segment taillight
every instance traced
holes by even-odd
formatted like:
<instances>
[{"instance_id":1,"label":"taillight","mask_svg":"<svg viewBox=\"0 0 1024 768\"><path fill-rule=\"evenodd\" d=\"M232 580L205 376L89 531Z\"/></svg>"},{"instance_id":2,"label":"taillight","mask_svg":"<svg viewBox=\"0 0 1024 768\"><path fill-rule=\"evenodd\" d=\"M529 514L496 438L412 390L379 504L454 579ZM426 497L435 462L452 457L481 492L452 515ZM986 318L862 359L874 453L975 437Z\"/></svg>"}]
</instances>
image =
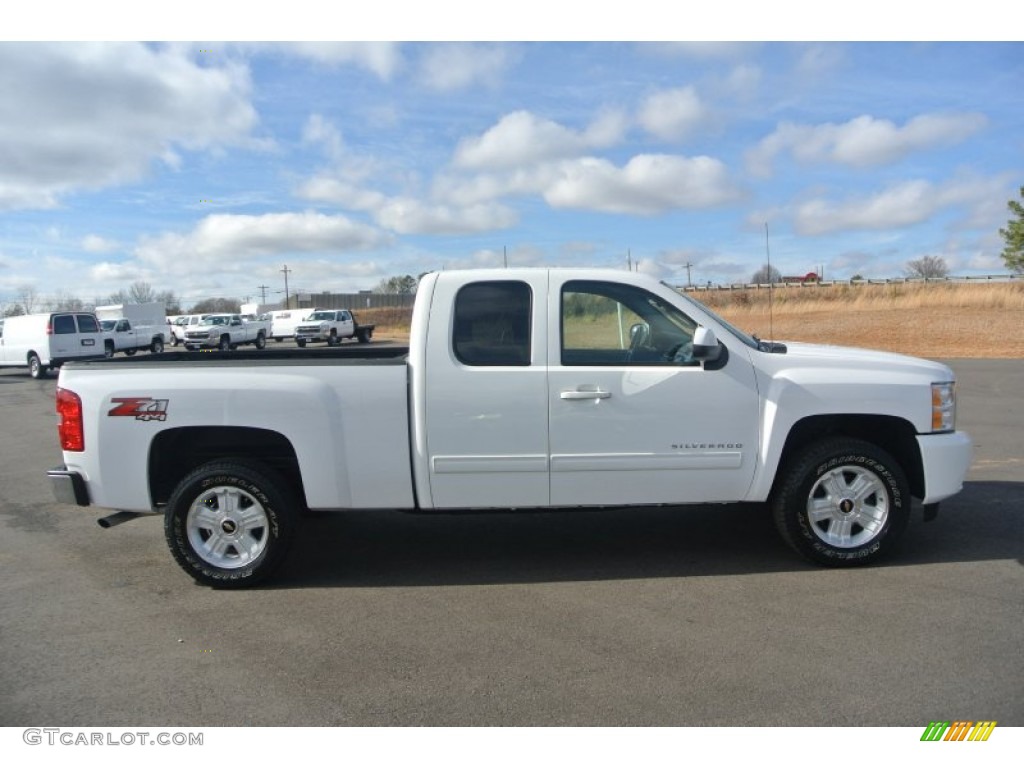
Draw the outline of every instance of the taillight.
<instances>
[{"instance_id":1,"label":"taillight","mask_svg":"<svg viewBox=\"0 0 1024 768\"><path fill-rule=\"evenodd\" d=\"M47 336L53 335L52 318L47 324L46 328L46 332L45 332Z\"/></svg>"},{"instance_id":2,"label":"taillight","mask_svg":"<svg viewBox=\"0 0 1024 768\"><path fill-rule=\"evenodd\" d=\"M72 391L58 387L56 391L56 411L60 418L58 429L59 438L62 450L77 452L84 451L84 431L81 398Z\"/></svg>"}]
</instances>

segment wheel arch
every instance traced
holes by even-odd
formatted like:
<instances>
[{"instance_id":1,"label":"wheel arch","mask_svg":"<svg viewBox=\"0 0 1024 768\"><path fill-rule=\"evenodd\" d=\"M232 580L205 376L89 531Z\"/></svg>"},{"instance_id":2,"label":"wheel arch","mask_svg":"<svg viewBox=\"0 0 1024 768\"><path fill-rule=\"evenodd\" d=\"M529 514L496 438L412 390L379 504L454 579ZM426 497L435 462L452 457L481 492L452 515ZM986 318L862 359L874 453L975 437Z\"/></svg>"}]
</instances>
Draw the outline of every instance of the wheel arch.
<instances>
[{"instance_id":1,"label":"wheel arch","mask_svg":"<svg viewBox=\"0 0 1024 768\"><path fill-rule=\"evenodd\" d=\"M299 465L294 447L284 435L276 431L251 427L209 426L192 426L164 430L155 437L150 446L147 469L150 496L154 507L164 507L180 481L198 467L211 461L230 459L255 461L270 467L284 478L296 499L303 500L305 496Z\"/></svg>"},{"instance_id":2,"label":"wheel arch","mask_svg":"<svg viewBox=\"0 0 1024 768\"><path fill-rule=\"evenodd\" d=\"M846 437L859 439L875 445L889 453L900 465L908 481L912 496L923 498L925 490L923 466L915 428L908 420L894 416L855 414L810 415L795 423L787 436L781 455L772 490L773 496L784 473L784 469L793 456L809 444L828 437Z\"/></svg>"}]
</instances>

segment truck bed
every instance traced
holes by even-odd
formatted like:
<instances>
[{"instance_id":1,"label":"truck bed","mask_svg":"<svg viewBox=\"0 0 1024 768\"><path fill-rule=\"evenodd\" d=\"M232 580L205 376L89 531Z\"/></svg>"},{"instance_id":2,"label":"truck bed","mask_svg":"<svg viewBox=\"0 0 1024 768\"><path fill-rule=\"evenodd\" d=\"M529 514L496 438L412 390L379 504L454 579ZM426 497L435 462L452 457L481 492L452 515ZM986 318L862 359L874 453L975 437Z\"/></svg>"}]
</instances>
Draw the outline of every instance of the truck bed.
<instances>
[{"instance_id":1,"label":"truck bed","mask_svg":"<svg viewBox=\"0 0 1024 768\"><path fill-rule=\"evenodd\" d=\"M172 366L177 367L183 364L198 366L222 366L235 364L248 366L257 363L268 365L294 365L298 363L313 365L404 365L409 351L408 346L353 345L330 348L298 349L241 349L225 352L211 350L191 352L173 351L130 358L129 357L86 361L67 362L67 367L92 366L104 367L113 366L133 367Z\"/></svg>"}]
</instances>

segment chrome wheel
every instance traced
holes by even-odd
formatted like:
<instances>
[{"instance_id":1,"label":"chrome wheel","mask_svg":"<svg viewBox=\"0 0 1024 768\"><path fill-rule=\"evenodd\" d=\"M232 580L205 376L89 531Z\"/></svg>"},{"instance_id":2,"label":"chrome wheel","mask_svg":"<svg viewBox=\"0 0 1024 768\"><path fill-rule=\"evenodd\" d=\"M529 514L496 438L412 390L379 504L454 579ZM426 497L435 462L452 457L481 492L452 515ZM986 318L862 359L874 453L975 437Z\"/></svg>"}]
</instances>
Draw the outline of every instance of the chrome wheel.
<instances>
[{"instance_id":1,"label":"chrome wheel","mask_svg":"<svg viewBox=\"0 0 1024 768\"><path fill-rule=\"evenodd\" d=\"M238 487L226 486L216 486L198 496L192 504L186 518L186 528L188 540L194 552L209 565L223 569L233 569L245 567L257 559L263 553L268 541L268 517L263 505L252 495Z\"/></svg>"},{"instance_id":2,"label":"chrome wheel","mask_svg":"<svg viewBox=\"0 0 1024 768\"><path fill-rule=\"evenodd\" d=\"M807 501L807 515L810 529L822 541L830 546L840 548L856 548L868 543L883 531L889 514L889 498L886 484L875 473L860 466L844 465L832 469L820 477L812 488Z\"/></svg>"}]
</instances>

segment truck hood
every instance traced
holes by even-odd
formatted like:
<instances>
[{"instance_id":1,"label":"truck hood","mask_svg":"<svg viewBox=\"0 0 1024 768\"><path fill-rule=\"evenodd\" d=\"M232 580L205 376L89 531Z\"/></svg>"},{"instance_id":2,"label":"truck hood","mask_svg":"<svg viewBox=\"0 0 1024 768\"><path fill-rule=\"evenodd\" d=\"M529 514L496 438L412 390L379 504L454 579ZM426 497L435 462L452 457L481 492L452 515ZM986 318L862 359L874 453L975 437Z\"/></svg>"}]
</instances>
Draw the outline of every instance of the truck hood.
<instances>
[{"instance_id":1,"label":"truck hood","mask_svg":"<svg viewBox=\"0 0 1024 768\"><path fill-rule=\"evenodd\" d=\"M829 367L842 368L853 368L861 370L872 368L893 372L900 372L930 377L933 382L950 381L954 379L953 371L946 365L933 361L901 354L859 348L785 341L786 353L778 356L780 364L785 366L814 367L815 362L822 363Z\"/></svg>"}]
</instances>

